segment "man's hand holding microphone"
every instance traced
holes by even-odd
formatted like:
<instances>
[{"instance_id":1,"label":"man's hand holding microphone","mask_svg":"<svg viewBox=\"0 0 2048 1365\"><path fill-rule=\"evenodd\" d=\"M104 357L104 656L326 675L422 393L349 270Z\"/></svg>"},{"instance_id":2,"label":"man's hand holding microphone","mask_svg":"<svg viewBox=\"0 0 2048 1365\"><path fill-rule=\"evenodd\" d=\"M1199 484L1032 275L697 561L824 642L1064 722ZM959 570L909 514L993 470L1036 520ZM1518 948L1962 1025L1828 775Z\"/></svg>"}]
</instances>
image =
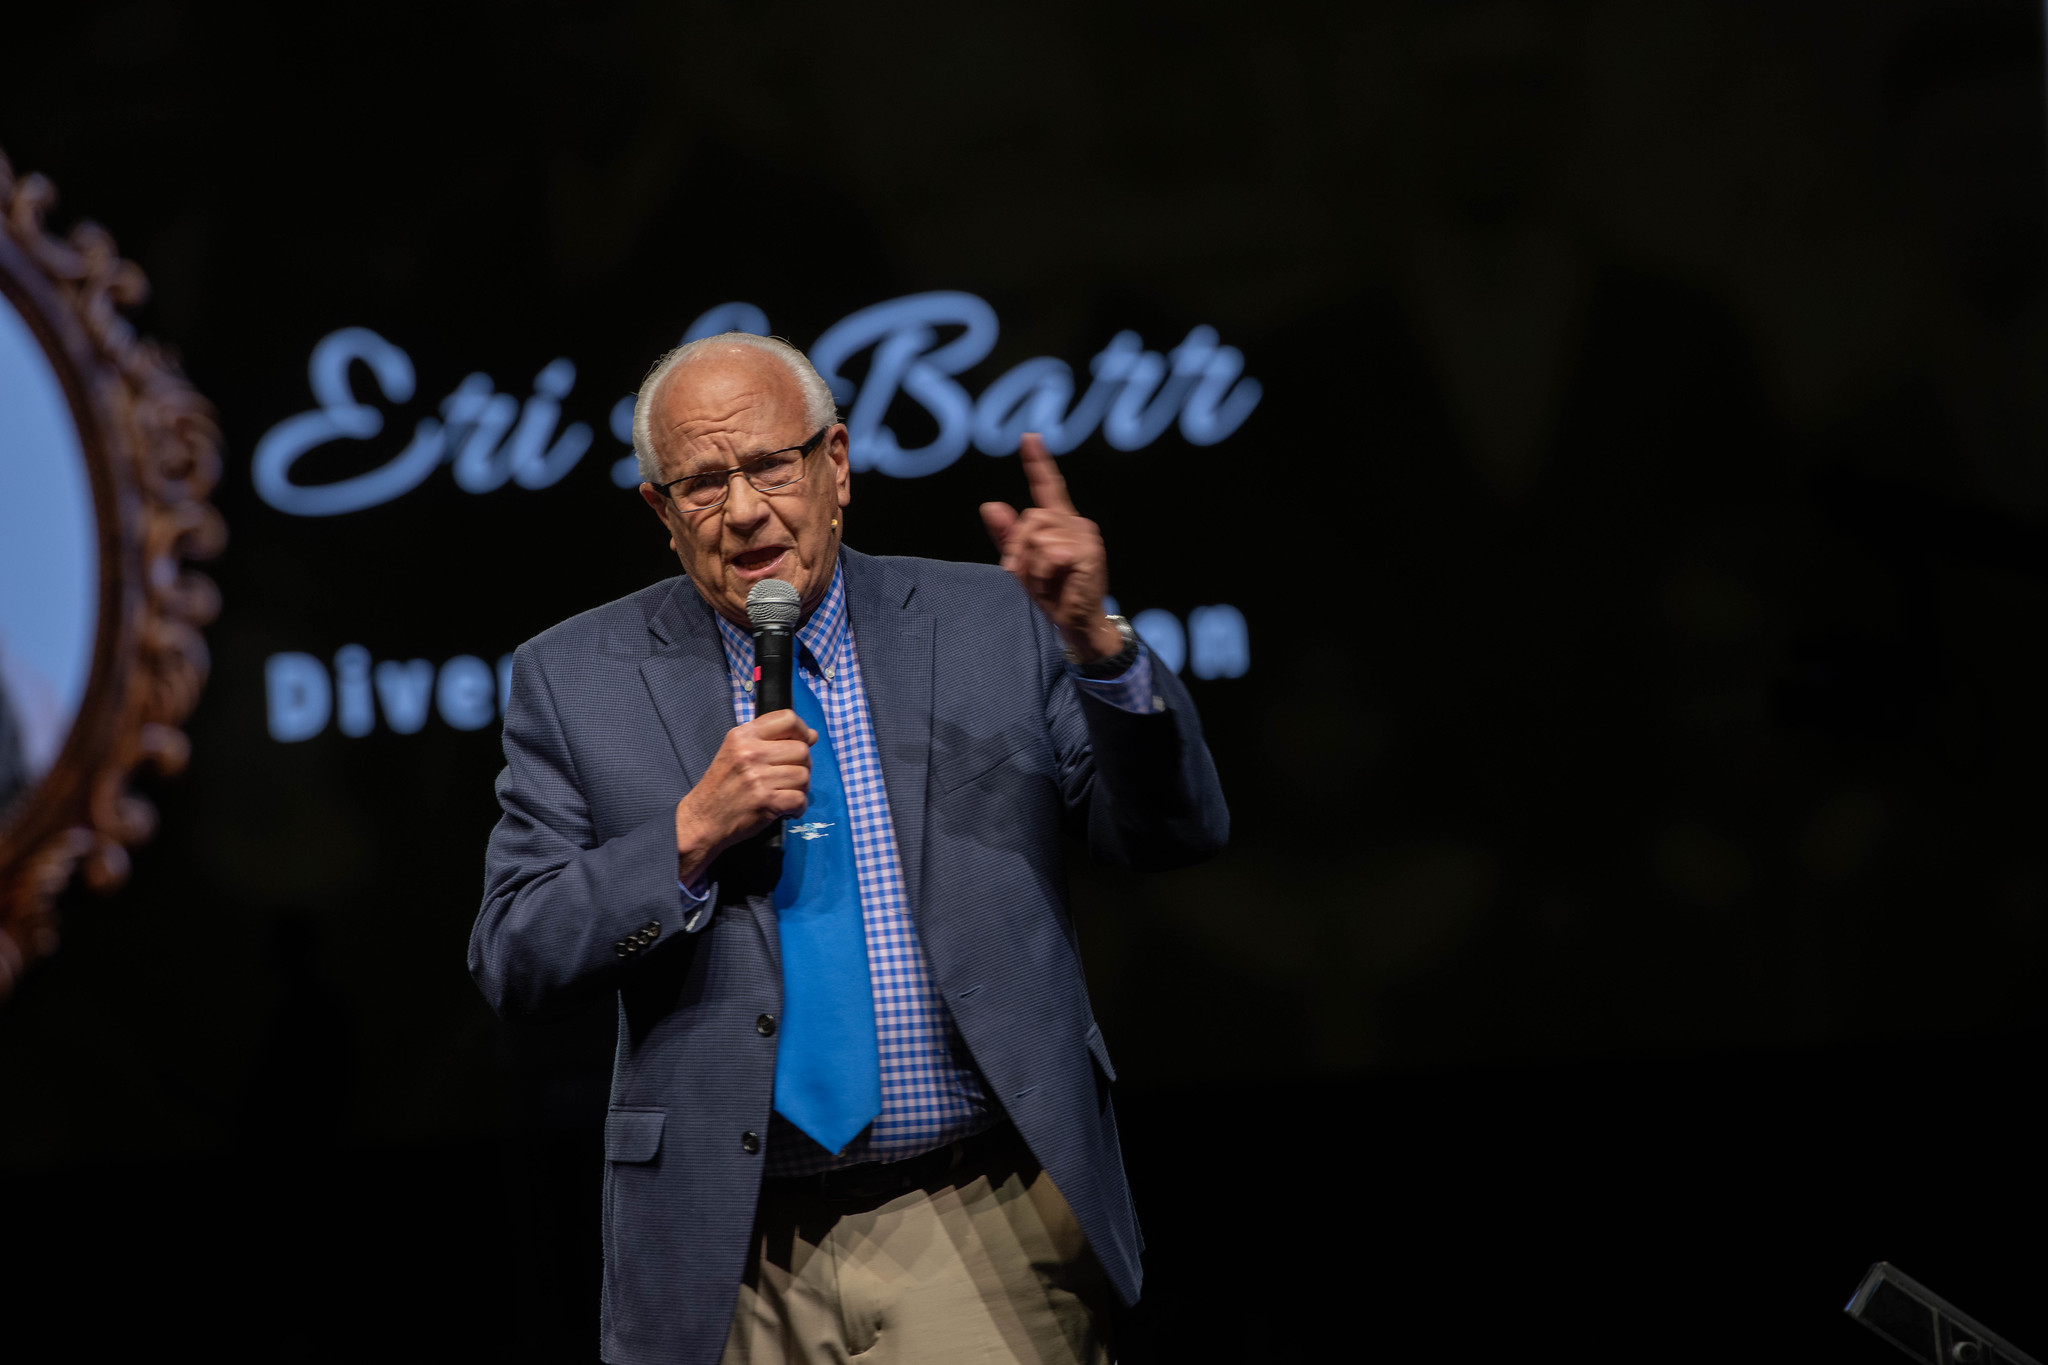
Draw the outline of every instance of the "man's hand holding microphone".
<instances>
[{"instance_id":1,"label":"man's hand holding microphone","mask_svg":"<svg viewBox=\"0 0 2048 1365\"><path fill-rule=\"evenodd\" d=\"M729 731L702 779L676 806L678 880L690 885L702 869L725 850L768 827L771 822L801 815L806 808L810 775L810 749L818 734L789 709L764 714Z\"/></svg>"}]
</instances>

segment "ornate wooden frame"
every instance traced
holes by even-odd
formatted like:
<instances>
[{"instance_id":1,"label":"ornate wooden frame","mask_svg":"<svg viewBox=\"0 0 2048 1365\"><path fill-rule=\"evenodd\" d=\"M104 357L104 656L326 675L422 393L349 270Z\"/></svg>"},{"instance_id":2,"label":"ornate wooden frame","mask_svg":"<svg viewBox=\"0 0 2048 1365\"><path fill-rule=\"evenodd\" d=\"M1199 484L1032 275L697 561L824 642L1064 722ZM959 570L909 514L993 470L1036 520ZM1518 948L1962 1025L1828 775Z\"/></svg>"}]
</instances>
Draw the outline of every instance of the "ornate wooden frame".
<instances>
[{"instance_id":1,"label":"ornate wooden frame","mask_svg":"<svg viewBox=\"0 0 2048 1365\"><path fill-rule=\"evenodd\" d=\"M183 560L211 557L225 544L224 522L206 499L220 472L219 432L210 406L185 380L174 359L136 333L118 311L141 302L148 288L140 269L121 259L108 232L87 222L59 240L43 228L56 191L40 174L18 178L0 151L0 288L33 330L64 385L90 470L98 534L99 601L94 653L84 699L51 770L0 817L0 999L31 961L54 950L57 940L53 901L82 863L85 881L99 891L117 887L129 873L127 846L148 837L155 825L155 809L127 789L131 774L144 762L172 774L185 763L189 743L177 727L193 708L209 668L200 628L218 614L218 594L210 579L184 569Z\"/></svg>"}]
</instances>

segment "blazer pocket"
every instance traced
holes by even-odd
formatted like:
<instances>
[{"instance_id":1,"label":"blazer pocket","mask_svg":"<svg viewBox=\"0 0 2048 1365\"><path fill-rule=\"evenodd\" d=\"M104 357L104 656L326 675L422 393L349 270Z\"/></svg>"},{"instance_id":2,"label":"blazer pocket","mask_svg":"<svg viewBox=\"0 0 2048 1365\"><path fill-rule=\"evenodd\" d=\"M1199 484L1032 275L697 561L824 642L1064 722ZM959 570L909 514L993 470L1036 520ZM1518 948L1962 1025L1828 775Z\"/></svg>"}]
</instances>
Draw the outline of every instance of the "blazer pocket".
<instances>
[{"instance_id":1,"label":"blazer pocket","mask_svg":"<svg viewBox=\"0 0 2048 1365\"><path fill-rule=\"evenodd\" d=\"M1019 726L972 742L941 759L936 775L935 788L940 794L949 793L984 777L1026 752L1040 736L1033 730Z\"/></svg>"},{"instance_id":2,"label":"blazer pocket","mask_svg":"<svg viewBox=\"0 0 2048 1365\"><path fill-rule=\"evenodd\" d=\"M1117 1078L1117 1074L1108 1052L1099 1024L1091 1024L1085 1039L1086 1044L1106 1078L1113 1083Z\"/></svg>"},{"instance_id":3,"label":"blazer pocket","mask_svg":"<svg viewBox=\"0 0 2048 1365\"><path fill-rule=\"evenodd\" d=\"M608 1113L605 1131L605 1156L608 1161L620 1163L644 1163L652 1161L659 1151L665 1120L665 1110L614 1110Z\"/></svg>"}]
</instances>

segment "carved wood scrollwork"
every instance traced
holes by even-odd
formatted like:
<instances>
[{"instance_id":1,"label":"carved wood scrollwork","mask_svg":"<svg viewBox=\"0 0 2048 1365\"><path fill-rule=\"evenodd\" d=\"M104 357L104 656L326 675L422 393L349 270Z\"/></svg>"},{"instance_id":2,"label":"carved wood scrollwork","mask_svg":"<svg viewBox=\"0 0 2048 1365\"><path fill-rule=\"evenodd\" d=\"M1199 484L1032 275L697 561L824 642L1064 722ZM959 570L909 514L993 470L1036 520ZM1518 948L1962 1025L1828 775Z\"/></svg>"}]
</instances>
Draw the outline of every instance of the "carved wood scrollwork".
<instances>
[{"instance_id":1,"label":"carved wood scrollwork","mask_svg":"<svg viewBox=\"0 0 2048 1365\"><path fill-rule=\"evenodd\" d=\"M97 544L97 616L84 692L51 766L0 811L0 998L29 964L57 947L54 899L77 871L96 890L113 889L129 874L128 847L152 833L156 812L127 786L134 771L146 764L168 774L182 769L189 747L179 727L196 702L209 668L200 628L218 614L218 594L213 582L184 565L217 554L226 540L223 522L207 499L219 473L220 442L212 410L158 345L137 335L121 313L146 297L147 282L103 228L85 223L58 239L43 226L57 196L40 175L18 177L0 152L0 291L27 324L61 382L89 471Z\"/></svg>"}]
</instances>

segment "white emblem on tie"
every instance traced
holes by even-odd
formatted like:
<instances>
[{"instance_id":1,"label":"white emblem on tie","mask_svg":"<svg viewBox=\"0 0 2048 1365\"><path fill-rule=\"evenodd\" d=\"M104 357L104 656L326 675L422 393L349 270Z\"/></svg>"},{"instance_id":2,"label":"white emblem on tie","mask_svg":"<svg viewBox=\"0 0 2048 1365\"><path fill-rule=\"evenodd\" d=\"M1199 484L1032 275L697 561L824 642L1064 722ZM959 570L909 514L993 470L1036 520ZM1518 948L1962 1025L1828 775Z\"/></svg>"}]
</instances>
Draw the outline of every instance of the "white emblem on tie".
<instances>
[{"instance_id":1,"label":"white emblem on tie","mask_svg":"<svg viewBox=\"0 0 2048 1365\"><path fill-rule=\"evenodd\" d=\"M824 837L827 829L831 828L834 822L811 822L803 824L788 826L788 833L802 838L808 841Z\"/></svg>"}]
</instances>

